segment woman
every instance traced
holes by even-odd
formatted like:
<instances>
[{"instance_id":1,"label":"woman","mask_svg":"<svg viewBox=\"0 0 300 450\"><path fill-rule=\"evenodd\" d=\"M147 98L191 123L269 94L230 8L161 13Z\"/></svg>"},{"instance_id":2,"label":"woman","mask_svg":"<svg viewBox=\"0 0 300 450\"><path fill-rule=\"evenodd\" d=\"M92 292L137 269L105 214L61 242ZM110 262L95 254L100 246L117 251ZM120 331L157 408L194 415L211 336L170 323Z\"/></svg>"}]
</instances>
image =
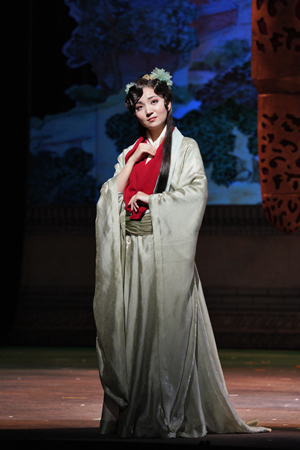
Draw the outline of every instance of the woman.
<instances>
[{"instance_id":1,"label":"woman","mask_svg":"<svg viewBox=\"0 0 300 450\"><path fill-rule=\"evenodd\" d=\"M183 136L177 128L173 129L172 112L171 76L162 69L155 69L150 75L146 75L127 85L126 107L138 118L141 133L138 141L119 156L114 177L103 185L97 207L96 234L97 247L94 310L97 333L97 349L100 377L105 394L100 429L101 434L116 434L122 437L202 437L208 432L227 433L254 433L268 430L261 427L250 427L241 420L230 403L225 384L198 274L194 261L198 234L207 201L207 183L198 145L194 140Z\"/></svg>"}]
</instances>

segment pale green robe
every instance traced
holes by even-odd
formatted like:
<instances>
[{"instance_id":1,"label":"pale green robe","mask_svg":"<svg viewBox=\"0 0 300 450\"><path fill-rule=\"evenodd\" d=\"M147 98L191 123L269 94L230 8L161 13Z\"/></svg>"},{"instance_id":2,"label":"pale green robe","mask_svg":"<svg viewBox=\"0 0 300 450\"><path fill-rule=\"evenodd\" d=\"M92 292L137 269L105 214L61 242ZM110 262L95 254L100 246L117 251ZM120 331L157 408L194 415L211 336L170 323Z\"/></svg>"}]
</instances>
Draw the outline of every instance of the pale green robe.
<instances>
[{"instance_id":1,"label":"pale green robe","mask_svg":"<svg viewBox=\"0 0 300 450\"><path fill-rule=\"evenodd\" d=\"M125 163L125 155L132 147L128 148L119 156L114 177L103 185L97 208L96 231L97 252L96 261L96 285L94 301L94 313L97 331L97 349L100 377L105 393L119 406L120 415L117 423L105 403L99 432L106 434L111 432L123 437L202 437L208 432L225 433L251 433L267 431L264 427L249 427L240 419L229 400L197 269L194 262L197 239L207 200L207 182L198 145L193 139L186 138L175 128L173 135L172 155L169 179L166 192L150 195L149 208L152 220L153 234L144 236L125 236L125 212L123 195L118 194L117 177Z\"/></svg>"}]
</instances>

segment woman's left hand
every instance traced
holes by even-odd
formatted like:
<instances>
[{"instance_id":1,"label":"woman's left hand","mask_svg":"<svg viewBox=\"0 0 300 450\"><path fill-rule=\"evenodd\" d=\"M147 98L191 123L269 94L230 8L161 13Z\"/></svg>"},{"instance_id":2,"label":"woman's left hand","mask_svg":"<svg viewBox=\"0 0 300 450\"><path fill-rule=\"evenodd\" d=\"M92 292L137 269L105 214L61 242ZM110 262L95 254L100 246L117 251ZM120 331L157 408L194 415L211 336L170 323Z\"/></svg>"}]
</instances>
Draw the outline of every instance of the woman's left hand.
<instances>
[{"instance_id":1,"label":"woman's left hand","mask_svg":"<svg viewBox=\"0 0 300 450\"><path fill-rule=\"evenodd\" d=\"M139 201L148 205L149 199L149 195L144 193L140 191L138 191L131 199L128 204L134 212L138 212L139 208L138 200Z\"/></svg>"}]
</instances>

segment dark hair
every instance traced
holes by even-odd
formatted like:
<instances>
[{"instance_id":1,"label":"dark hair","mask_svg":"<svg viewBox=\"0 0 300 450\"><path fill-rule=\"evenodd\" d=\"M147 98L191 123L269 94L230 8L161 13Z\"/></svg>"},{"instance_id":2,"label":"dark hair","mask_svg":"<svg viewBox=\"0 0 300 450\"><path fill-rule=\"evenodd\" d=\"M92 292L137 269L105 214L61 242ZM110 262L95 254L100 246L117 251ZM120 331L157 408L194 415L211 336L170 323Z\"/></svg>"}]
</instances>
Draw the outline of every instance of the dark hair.
<instances>
[{"instance_id":1,"label":"dark hair","mask_svg":"<svg viewBox=\"0 0 300 450\"><path fill-rule=\"evenodd\" d=\"M140 77L134 83L129 90L125 100L126 106L131 113L135 115L135 106L143 94L143 90L146 86L152 88L156 94L164 98L165 106L168 111L168 105L172 100L172 94L166 82L155 79L148 79ZM164 191L166 187L168 179L170 167L173 124L172 107L167 114L167 122L166 120L167 127L163 150L163 154L161 166L155 191L156 193L160 193ZM146 137L146 129L139 123L139 127L140 135Z\"/></svg>"}]
</instances>

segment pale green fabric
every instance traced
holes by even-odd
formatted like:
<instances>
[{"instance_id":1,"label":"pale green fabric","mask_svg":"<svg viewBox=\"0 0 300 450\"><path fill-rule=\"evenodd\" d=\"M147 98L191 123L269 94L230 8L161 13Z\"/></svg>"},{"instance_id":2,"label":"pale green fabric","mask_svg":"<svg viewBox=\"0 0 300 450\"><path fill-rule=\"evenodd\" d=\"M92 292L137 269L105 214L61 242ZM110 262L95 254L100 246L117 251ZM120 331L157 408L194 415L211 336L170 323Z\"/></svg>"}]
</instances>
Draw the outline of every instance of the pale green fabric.
<instances>
[{"instance_id":1,"label":"pale green fabric","mask_svg":"<svg viewBox=\"0 0 300 450\"><path fill-rule=\"evenodd\" d=\"M119 157L114 177L103 185L97 208L96 231L97 252L96 261L96 285L94 301L94 313L97 331L97 351L100 376L106 399L103 409L100 432L104 434L115 433L122 437L202 437L208 432L223 433L254 433L269 430L262 427L250 427L240 419L229 400L198 273L194 262L197 239L207 200L207 182L197 142L189 138L184 138L176 128L173 135L172 159L168 192L150 195L149 206L152 221L153 233L142 236L125 235L125 211L123 197L117 190L117 176L124 165L127 149ZM111 413L111 402L119 406L119 416Z\"/></svg>"},{"instance_id":2,"label":"pale green fabric","mask_svg":"<svg viewBox=\"0 0 300 450\"><path fill-rule=\"evenodd\" d=\"M142 220L132 220L130 219L130 215L126 214L126 221L125 223L126 235L142 235L151 234L153 233L152 222L151 217L149 213L145 213L141 219Z\"/></svg>"}]
</instances>

